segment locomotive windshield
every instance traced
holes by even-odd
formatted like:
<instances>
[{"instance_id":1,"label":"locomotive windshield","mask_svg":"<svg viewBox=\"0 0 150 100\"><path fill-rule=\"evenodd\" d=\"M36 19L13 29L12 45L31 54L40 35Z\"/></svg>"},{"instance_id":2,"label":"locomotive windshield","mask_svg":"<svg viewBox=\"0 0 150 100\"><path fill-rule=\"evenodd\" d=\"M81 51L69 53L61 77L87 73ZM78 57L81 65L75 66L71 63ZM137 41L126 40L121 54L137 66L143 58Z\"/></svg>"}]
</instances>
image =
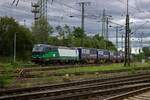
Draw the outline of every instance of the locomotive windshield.
<instances>
[{"instance_id":1,"label":"locomotive windshield","mask_svg":"<svg viewBox=\"0 0 150 100\"><path fill-rule=\"evenodd\" d=\"M32 51L35 52L43 52L47 50L48 48L48 47L41 45L35 45Z\"/></svg>"}]
</instances>

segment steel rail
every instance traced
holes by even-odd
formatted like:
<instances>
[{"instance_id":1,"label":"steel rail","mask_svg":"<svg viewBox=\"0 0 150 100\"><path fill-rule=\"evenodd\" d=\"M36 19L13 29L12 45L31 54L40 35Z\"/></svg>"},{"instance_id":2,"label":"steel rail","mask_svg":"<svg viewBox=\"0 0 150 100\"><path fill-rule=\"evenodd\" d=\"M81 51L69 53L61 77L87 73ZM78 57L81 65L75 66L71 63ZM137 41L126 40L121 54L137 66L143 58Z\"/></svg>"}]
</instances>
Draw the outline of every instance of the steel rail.
<instances>
[{"instance_id":1,"label":"steel rail","mask_svg":"<svg viewBox=\"0 0 150 100\"><path fill-rule=\"evenodd\" d=\"M133 85L123 86L122 88L122 86L109 89L94 91L89 91L82 93L70 94L58 96L43 98L37 100L77 100L91 98L101 96L105 96L115 94L119 93L118 94L122 92L131 91L143 88L149 87L150 85L150 83L145 83L143 84L139 84Z\"/></svg>"},{"instance_id":2,"label":"steel rail","mask_svg":"<svg viewBox=\"0 0 150 100\"><path fill-rule=\"evenodd\" d=\"M122 100L127 98L132 97L136 95L138 95L145 92L150 91L150 87L145 87L147 88L144 88L132 91L125 93L114 96L104 99L105 100Z\"/></svg>"}]
</instances>

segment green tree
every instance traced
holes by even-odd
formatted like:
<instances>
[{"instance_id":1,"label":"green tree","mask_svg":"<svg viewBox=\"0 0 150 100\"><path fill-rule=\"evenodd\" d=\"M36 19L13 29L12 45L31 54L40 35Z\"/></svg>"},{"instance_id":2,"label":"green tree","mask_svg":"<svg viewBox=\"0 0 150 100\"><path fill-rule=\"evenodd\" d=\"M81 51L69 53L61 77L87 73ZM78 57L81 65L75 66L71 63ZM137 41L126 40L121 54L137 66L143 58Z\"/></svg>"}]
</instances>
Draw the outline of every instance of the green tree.
<instances>
[{"instance_id":1,"label":"green tree","mask_svg":"<svg viewBox=\"0 0 150 100\"><path fill-rule=\"evenodd\" d=\"M83 43L84 47L93 48L94 48L93 41L94 40L90 37L85 37Z\"/></svg>"},{"instance_id":2,"label":"green tree","mask_svg":"<svg viewBox=\"0 0 150 100\"><path fill-rule=\"evenodd\" d=\"M145 47L142 49L145 57L150 57L150 47Z\"/></svg>"},{"instance_id":3,"label":"green tree","mask_svg":"<svg viewBox=\"0 0 150 100\"><path fill-rule=\"evenodd\" d=\"M99 34L96 34L93 38L93 40L95 40L96 47L99 49L105 49L106 47L106 42L103 37L99 36Z\"/></svg>"},{"instance_id":4,"label":"green tree","mask_svg":"<svg viewBox=\"0 0 150 100\"><path fill-rule=\"evenodd\" d=\"M17 56L22 57L27 57L28 54L31 54L32 44L33 40L32 35L29 29L25 27L18 24L19 23L15 21L15 19L7 17L1 17L0 20L0 55L3 56L12 56L13 54L14 37L14 34L16 34L16 40L17 38L16 42L17 46L16 45Z\"/></svg>"},{"instance_id":5,"label":"green tree","mask_svg":"<svg viewBox=\"0 0 150 100\"><path fill-rule=\"evenodd\" d=\"M71 30L69 26L65 24L65 26L63 27L65 38L69 35L71 34Z\"/></svg>"},{"instance_id":6,"label":"green tree","mask_svg":"<svg viewBox=\"0 0 150 100\"><path fill-rule=\"evenodd\" d=\"M102 37L97 34L93 37L94 42L95 41L93 45L95 45L95 48L104 49L106 49L116 51L116 48L114 44L110 41L106 40Z\"/></svg>"},{"instance_id":7,"label":"green tree","mask_svg":"<svg viewBox=\"0 0 150 100\"><path fill-rule=\"evenodd\" d=\"M56 45L56 47L59 43L58 38L54 36L50 36L48 39L48 44L52 45Z\"/></svg>"},{"instance_id":8,"label":"green tree","mask_svg":"<svg viewBox=\"0 0 150 100\"><path fill-rule=\"evenodd\" d=\"M83 30L79 27L74 27L73 33L74 37L78 39L79 41L80 39L80 46L84 46L84 39L86 36L86 35Z\"/></svg>"},{"instance_id":9,"label":"green tree","mask_svg":"<svg viewBox=\"0 0 150 100\"><path fill-rule=\"evenodd\" d=\"M62 28L59 24L57 27L56 25L56 31L57 31L59 35L58 37L59 41L58 39L59 43L59 45L66 46L71 46L70 43L72 38L70 37L71 35L71 30L69 26L67 25L66 25L63 27Z\"/></svg>"},{"instance_id":10,"label":"green tree","mask_svg":"<svg viewBox=\"0 0 150 100\"><path fill-rule=\"evenodd\" d=\"M65 35L64 34L63 28L59 25L57 26L56 27L56 31L58 32L59 36L60 39L64 39Z\"/></svg>"},{"instance_id":11,"label":"green tree","mask_svg":"<svg viewBox=\"0 0 150 100\"><path fill-rule=\"evenodd\" d=\"M79 27L74 27L74 29L73 33L76 38L83 38L87 35L83 33L85 32Z\"/></svg>"},{"instance_id":12,"label":"green tree","mask_svg":"<svg viewBox=\"0 0 150 100\"><path fill-rule=\"evenodd\" d=\"M107 46L107 49L110 50L116 51L117 50L114 44L110 41L105 41Z\"/></svg>"},{"instance_id":13,"label":"green tree","mask_svg":"<svg viewBox=\"0 0 150 100\"><path fill-rule=\"evenodd\" d=\"M32 32L34 36L36 44L37 43L48 43L48 39L49 35L51 35L53 32L54 31L52 26L48 23L46 19L43 18L39 19L39 21L35 24L33 24L32 28Z\"/></svg>"},{"instance_id":14,"label":"green tree","mask_svg":"<svg viewBox=\"0 0 150 100\"><path fill-rule=\"evenodd\" d=\"M74 27L74 29L72 32L68 25L63 26L65 27L58 26L56 27L57 33L58 31L59 37L58 39L58 37L54 36L49 38L49 43L52 45L59 45L71 47L79 47L81 46L90 48L105 49L106 49L106 43L107 45L107 49L110 50L114 50L112 51L116 50L115 46L112 42L108 41L106 41L103 37L99 36L99 34L94 35L96 36L86 36L86 34L84 34L83 30L79 27ZM82 38L83 40L83 45L82 42ZM62 37L64 38L60 38L60 37Z\"/></svg>"}]
</instances>

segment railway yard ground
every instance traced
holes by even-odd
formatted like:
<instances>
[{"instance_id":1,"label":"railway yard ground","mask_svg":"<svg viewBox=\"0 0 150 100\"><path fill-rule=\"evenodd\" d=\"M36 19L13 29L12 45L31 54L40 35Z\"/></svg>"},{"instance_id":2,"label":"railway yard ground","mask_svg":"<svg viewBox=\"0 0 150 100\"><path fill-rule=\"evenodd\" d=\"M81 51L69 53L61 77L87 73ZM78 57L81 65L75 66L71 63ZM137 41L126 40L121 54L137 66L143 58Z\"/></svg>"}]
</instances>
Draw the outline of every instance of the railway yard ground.
<instances>
[{"instance_id":1,"label":"railway yard ground","mask_svg":"<svg viewBox=\"0 0 150 100\"><path fill-rule=\"evenodd\" d=\"M40 67L33 65L23 66L17 65L17 67L15 67L11 65L1 65L1 72L0 70L1 76L10 76L9 78L11 78L11 82L4 87L12 88L25 87L29 87L37 85L52 84L66 82L74 81L79 80L95 78L104 78L116 76L120 76L126 74L133 74L142 71L149 71L150 67L149 61L148 63L143 64L139 63L135 63L130 67L123 67L123 64L117 64L99 65L89 65L87 66L83 65L83 67L75 66L70 67L68 66L47 66L43 67L39 66ZM7 80L10 81L9 79ZM82 66L81 64L80 66Z\"/></svg>"},{"instance_id":2,"label":"railway yard ground","mask_svg":"<svg viewBox=\"0 0 150 100\"><path fill-rule=\"evenodd\" d=\"M123 96L128 94L132 91L133 92L142 90L146 93L148 92L149 94L150 80L150 63L148 62L143 64L139 63L135 63L133 64L129 67L124 67L123 64L119 64L97 65L78 65L70 66L72 65L62 66L43 66L45 67L34 65L27 65L25 66L17 65L17 67L13 65L7 64L6 65L2 64L1 63L0 69L0 73L1 77L0 78L3 79L2 76L7 78L7 80L3 82L6 83L1 89L0 93L1 97L0 100L16 100L16 98L21 98L17 100L30 100L30 96L32 99L47 100L69 100L74 97L74 99L73 100L81 99L90 100L104 100L102 99L111 100L117 100L116 94L118 96ZM133 98L137 98L138 93L136 93L136 95L132 93L133 94L126 98L120 97L123 99L117 99L120 100L148 100L150 99L130 99ZM12 95L11 92L5 92L7 93L4 92L9 90L14 92ZM37 98L39 97L36 95L41 95L41 97ZM66 93L66 96L63 95L63 93ZM14 99L11 98L11 96L14 96ZM27 91L22 91L22 89L26 90ZM16 94L15 91L19 91L20 92L16 92ZM27 97L23 96L27 95ZM142 96L138 96L140 97L142 98ZM135 77L132 76L137 76ZM146 89L145 91L143 90ZM101 96L98 95L100 94Z\"/></svg>"}]
</instances>

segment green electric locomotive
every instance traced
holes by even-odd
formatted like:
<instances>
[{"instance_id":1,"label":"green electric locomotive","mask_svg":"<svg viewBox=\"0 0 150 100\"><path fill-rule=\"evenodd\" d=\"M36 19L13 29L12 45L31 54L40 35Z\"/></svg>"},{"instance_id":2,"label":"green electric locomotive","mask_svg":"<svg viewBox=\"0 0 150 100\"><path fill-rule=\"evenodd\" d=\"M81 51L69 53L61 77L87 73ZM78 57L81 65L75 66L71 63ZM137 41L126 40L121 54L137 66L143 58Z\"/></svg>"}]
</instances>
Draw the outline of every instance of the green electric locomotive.
<instances>
[{"instance_id":1,"label":"green electric locomotive","mask_svg":"<svg viewBox=\"0 0 150 100\"><path fill-rule=\"evenodd\" d=\"M43 44L37 44L35 45L34 46L34 47L32 51L32 62L35 62L37 64L42 64L57 63L70 63L77 62L79 59L79 54L77 49L75 48L71 48L58 46L54 46Z\"/></svg>"}]
</instances>

